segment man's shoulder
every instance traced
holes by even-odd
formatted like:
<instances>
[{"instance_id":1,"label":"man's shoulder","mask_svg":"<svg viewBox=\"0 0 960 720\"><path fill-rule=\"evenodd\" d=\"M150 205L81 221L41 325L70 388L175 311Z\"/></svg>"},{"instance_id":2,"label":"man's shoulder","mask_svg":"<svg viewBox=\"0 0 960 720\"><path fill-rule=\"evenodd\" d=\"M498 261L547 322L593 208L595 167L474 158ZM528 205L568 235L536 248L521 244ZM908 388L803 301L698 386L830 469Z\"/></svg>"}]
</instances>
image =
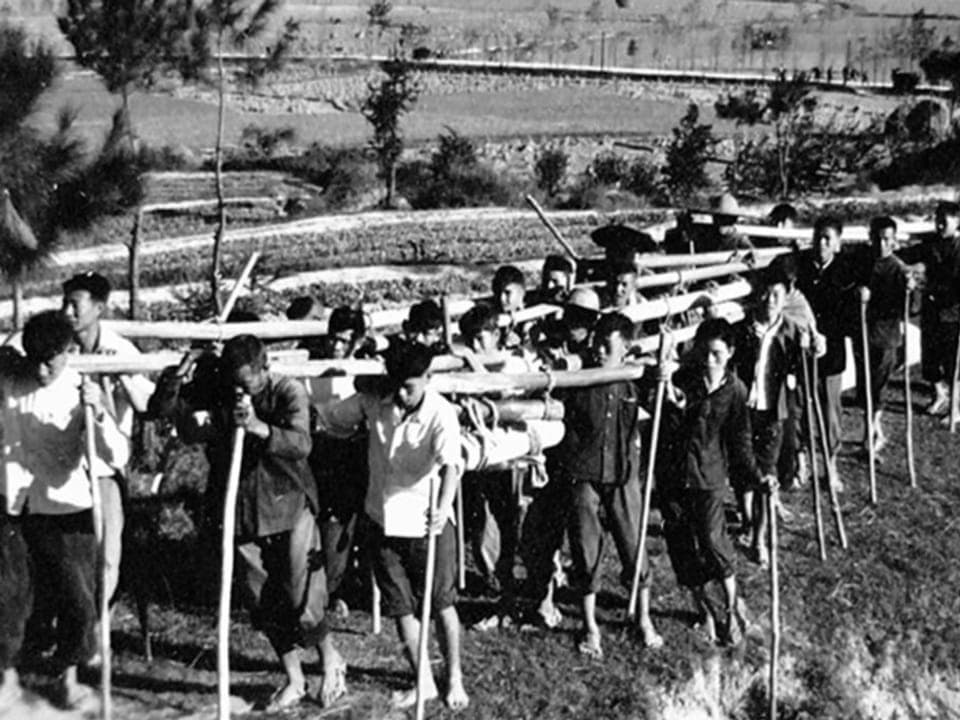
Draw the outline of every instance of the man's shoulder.
<instances>
[{"instance_id":1,"label":"man's shoulder","mask_svg":"<svg viewBox=\"0 0 960 720\"><path fill-rule=\"evenodd\" d=\"M428 387L425 391L423 402L420 409L421 418L425 420L434 419L444 423L455 423L459 424L457 411L455 406L442 395L434 389Z\"/></svg>"},{"instance_id":2,"label":"man's shoulder","mask_svg":"<svg viewBox=\"0 0 960 720\"><path fill-rule=\"evenodd\" d=\"M133 354L138 355L142 353L133 342L119 334L114 330L101 324L98 342L98 352L103 353L110 353L126 355Z\"/></svg>"}]
</instances>

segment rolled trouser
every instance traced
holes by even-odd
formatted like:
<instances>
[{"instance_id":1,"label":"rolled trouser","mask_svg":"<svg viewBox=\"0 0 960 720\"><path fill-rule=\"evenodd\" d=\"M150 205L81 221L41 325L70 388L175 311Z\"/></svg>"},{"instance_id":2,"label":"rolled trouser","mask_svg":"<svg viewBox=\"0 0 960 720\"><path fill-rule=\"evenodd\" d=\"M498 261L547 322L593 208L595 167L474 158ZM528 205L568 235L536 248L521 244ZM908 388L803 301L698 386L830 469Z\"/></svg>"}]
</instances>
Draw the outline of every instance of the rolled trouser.
<instances>
[{"instance_id":1,"label":"rolled trouser","mask_svg":"<svg viewBox=\"0 0 960 720\"><path fill-rule=\"evenodd\" d=\"M15 667L24 640L27 621L31 611L32 599L31 578L27 545L22 532L22 522L20 516L11 516L0 510L0 671ZM4 498L0 495L0 503L5 504Z\"/></svg>"},{"instance_id":2,"label":"rolled trouser","mask_svg":"<svg viewBox=\"0 0 960 720\"><path fill-rule=\"evenodd\" d=\"M98 477L100 489L103 518L103 589L109 601L114 597L119 581L122 550L122 538L125 520L123 491L121 486L122 478L115 476Z\"/></svg>"}]
</instances>

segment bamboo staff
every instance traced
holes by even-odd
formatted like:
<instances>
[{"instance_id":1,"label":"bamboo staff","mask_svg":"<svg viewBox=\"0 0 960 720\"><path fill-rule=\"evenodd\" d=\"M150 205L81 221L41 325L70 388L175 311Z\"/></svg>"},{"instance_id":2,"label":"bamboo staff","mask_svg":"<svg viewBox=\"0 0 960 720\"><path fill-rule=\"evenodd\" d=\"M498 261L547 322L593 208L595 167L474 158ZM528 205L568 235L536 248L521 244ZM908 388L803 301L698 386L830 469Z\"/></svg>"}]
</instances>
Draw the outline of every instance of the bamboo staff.
<instances>
[{"instance_id":1,"label":"bamboo staff","mask_svg":"<svg viewBox=\"0 0 960 720\"><path fill-rule=\"evenodd\" d=\"M425 679L431 671L428 654L429 632L436 559L437 539L432 527L435 516L438 511L436 507L437 497L436 480L432 474L429 481L429 496L427 542L427 551L424 589L421 612L421 619L416 668L417 674L415 716L416 720L423 720L425 711Z\"/></svg>"},{"instance_id":2,"label":"bamboo staff","mask_svg":"<svg viewBox=\"0 0 960 720\"><path fill-rule=\"evenodd\" d=\"M633 575L627 609L628 620L634 621L637 617L637 605L642 565L647 538L651 499L655 476L656 459L660 425L662 416L664 398L667 384L666 379L658 379L651 429L651 435L645 479L643 502L640 521L640 533L634 561ZM660 368L664 366L666 346L666 330L661 330L660 337Z\"/></svg>"},{"instance_id":3,"label":"bamboo staff","mask_svg":"<svg viewBox=\"0 0 960 720\"><path fill-rule=\"evenodd\" d=\"M834 482L834 474L831 470L830 455L826 428L819 396L819 388L817 366L817 362L814 357L812 364L812 373L814 389L812 395L815 414L817 421L824 461L827 468L828 490L832 512L841 546L844 550L848 547L839 500Z\"/></svg>"},{"instance_id":4,"label":"bamboo staff","mask_svg":"<svg viewBox=\"0 0 960 720\"><path fill-rule=\"evenodd\" d=\"M913 438L913 414L909 354L909 340L908 333L910 326L910 292L908 288L904 294L904 381L906 424L906 442L907 462L911 489L917 487L915 468Z\"/></svg>"},{"instance_id":5,"label":"bamboo staff","mask_svg":"<svg viewBox=\"0 0 960 720\"><path fill-rule=\"evenodd\" d=\"M666 317L684 312L688 310L744 298L750 295L752 289L749 282L745 280L738 280L708 291L699 291L671 297L653 300L621 308L617 310L635 323Z\"/></svg>"},{"instance_id":6,"label":"bamboo staff","mask_svg":"<svg viewBox=\"0 0 960 720\"><path fill-rule=\"evenodd\" d=\"M862 299L860 305L861 338L863 347L863 357L865 408L866 418L868 460L870 491L870 500L871 504L877 504L876 471L876 461L874 443L873 403L872 394L872 383L870 361L869 336L867 321L867 302Z\"/></svg>"},{"instance_id":7,"label":"bamboo staff","mask_svg":"<svg viewBox=\"0 0 960 720\"><path fill-rule=\"evenodd\" d=\"M371 597L372 601L371 612L372 630L373 634L380 634L382 630L381 599L381 592L374 573L371 569L371 586L372 590Z\"/></svg>"},{"instance_id":8,"label":"bamboo staff","mask_svg":"<svg viewBox=\"0 0 960 720\"><path fill-rule=\"evenodd\" d=\"M959 331L956 344L950 395L949 430L951 434L955 432L960 421L960 333Z\"/></svg>"},{"instance_id":9,"label":"bamboo staff","mask_svg":"<svg viewBox=\"0 0 960 720\"><path fill-rule=\"evenodd\" d=\"M772 487L767 497L770 540L770 566L771 620L771 647L769 677L769 720L777 720L778 669L781 627L780 629L780 609L778 563L778 548L777 489Z\"/></svg>"},{"instance_id":10,"label":"bamboo staff","mask_svg":"<svg viewBox=\"0 0 960 720\"><path fill-rule=\"evenodd\" d=\"M218 720L230 720L230 693L229 638L232 580L234 561L235 512L242 464L245 430L242 426L234 430L233 446L224 502L221 569L217 635L218 641L217 661L218 681Z\"/></svg>"},{"instance_id":11,"label":"bamboo staff","mask_svg":"<svg viewBox=\"0 0 960 720\"><path fill-rule=\"evenodd\" d=\"M574 275L576 275L576 268L581 259L579 255L565 238L564 239L554 224L547 218L539 204L531 195L526 195L525 200L535 212L539 218L562 247L574 265Z\"/></svg>"},{"instance_id":12,"label":"bamboo staff","mask_svg":"<svg viewBox=\"0 0 960 720\"><path fill-rule=\"evenodd\" d=\"M811 380L809 372L809 364L806 349L801 349L800 353L803 378L803 387L808 435L808 450L810 458L810 465L813 500L818 547L821 562L825 562L827 557L823 519L819 475L816 458L813 402L811 394Z\"/></svg>"},{"instance_id":13,"label":"bamboo staff","mask_svg":"<svg viewBox=\"0 0 960 720\"><path fill-rule=\"evenodd\" d=\"M95 415L93 406L85 402L84 407L85 438L89 483L90 481L94 531L97 547L97 555L101 589L99 609L100 626L99 631L99 641L101 653L101 673L102 719L108 720L112 719L112 667L109 604L106 589L106 565L104 553L104 519L99 480L96 475L95 463L97 458L95 430Z\"/></svg>"},{"instance_id":14,"label":"bamboo staff","mask_svg":"<svg viewBox=\"0 0 960 720\"><path fill-rule=\"evenodd\" d=\"M464 529L462 520L463 510L462 488L458 485L455 500L455 506L457 515L456 534L457 580L458 589L462 591L466 589L465 544ZM454 336L451 310L448 296L444 293L441 298L441 306L443 317L443 327L444 337L447 348L452 348ZM435 365L431 361L431 368ZM462 360L459 358L452 358L456 360Z\"/></svg>"},{"instance_id":15,"label":"bamboo staff","mask_svg":"<svg viewBox=\"0 0 960 720\"><path fill-rule=\"evenodd\" d=\"M260 251L254 251L249 258L223 306L217 322L225 322L232 311L253 269L260 257Z\"/></svg>"}]
</instances>

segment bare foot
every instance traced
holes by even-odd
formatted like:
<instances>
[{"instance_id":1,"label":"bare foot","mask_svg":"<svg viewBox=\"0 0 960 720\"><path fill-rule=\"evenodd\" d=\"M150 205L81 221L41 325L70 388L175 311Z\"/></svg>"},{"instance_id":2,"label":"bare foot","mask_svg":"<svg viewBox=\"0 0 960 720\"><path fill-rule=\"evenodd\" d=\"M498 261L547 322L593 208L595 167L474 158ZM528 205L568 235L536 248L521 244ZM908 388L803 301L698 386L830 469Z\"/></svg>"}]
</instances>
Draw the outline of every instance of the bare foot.
<instances>
[{"instance_id":1,"label":"bare foot","mask_svg":"<svg viewBox=\"0 0 960 720\"><path fill-rule=\"evenodd\" d=\"M599 634L587 633L578 646L578 652L582 655L598 660L603 660L603 652L601 642L601 638Z\"/></svg>"},{"instance_id":2,"label":"bare foot","mask_svg":"<svg viewBox=\"0 0 960 720\"><path fill-rule=\"evenodd\" d=\"M12 668L8 668L3 672L2 683L0 686L0 713L2 713L20 700L23 693L16 670Z\"/></svg>"},{"instance_id":3,"label":"bare foot","mask_svg":"<svg viewBox=\"0 0 960 720\"><path fill-rule=\"evenodd\" d=\"M393 708L398 710L407 709L415 706L417 699L417 689L415 687L409 690L394 692L391 697L391 704ZM427 687L424 692L424 697L427 702L438 698L439 694L433 679L431 678Z\"/></svg>"},{"instance_id":4,"label":"bare foot","mask_svg":"<svg viewBox=\"0 0 960 720\"><path fill-rule=\"evenodd\" d=\"M650 621L639 623L639 628L642 642L645 648L652 649L658 649L664 645L664 641L662 637L656 630Z\"/></svg>"},{"instance_id":5,"label":"bare foot","mask_svg":"<svg viewBox=\"0 0 960 720\"><path fill-rule=\"evenodd\" d=\"M292 708L299 704L306 694L306 690L304 686L287 683L272 694L264 710L269 713L274 713L283 712Z\"/></svg>"},{"instance_id":6,"label":"bare foot","mask_svg":"<svg viewBox=\"0 0 960 720\"><path fill-rule=\"evenodd\" d=\"M347 665L339 655L335 658L325 662L324 673L319 699L321 706L328 707L336 702L347 693L347 685L346 681Z\"/></svg>"},{"instance_id":7,"label":"bare foot","mask_svg":"<svg viewBox=\"0 0 960 720\"><path fill-rule=\"evenodd\" d=\"M467 708L469 704L469 698L463 686L462 680L459 679L451 681L445 700L448 707L454 711L459 711Z\"/></svg>"}]
</instances>

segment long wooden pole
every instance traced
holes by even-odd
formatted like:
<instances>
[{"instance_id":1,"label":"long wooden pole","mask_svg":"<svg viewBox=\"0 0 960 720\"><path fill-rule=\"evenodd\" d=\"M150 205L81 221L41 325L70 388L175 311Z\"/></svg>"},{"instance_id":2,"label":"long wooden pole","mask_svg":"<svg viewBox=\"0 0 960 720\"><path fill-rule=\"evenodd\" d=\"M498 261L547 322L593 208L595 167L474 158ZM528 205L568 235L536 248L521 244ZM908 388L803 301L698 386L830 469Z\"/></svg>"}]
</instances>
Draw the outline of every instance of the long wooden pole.
<instances>
[{"instance_id":1,"label":"long wooden pole","mask_svg":"<svg viewBox=\"0 0 960 720\"><path fill-rule=\"evenodd\" d=\"M99 605L99 617L100 621L99 640L101 655L101 674L102 716L103 720L112 720L112 666L110 628L109 601L106 584L106 570L104 538L104 519L101 493L95 465L97 457L95 431L95 417L93 405L84 404L85 443L86 447L88 479L90 483L94 531L97 548L97 565L101 589Z\"/></svg>"},{"instance_id":2,"label":"long wooden pole","mask_svg":"<svg viewBox=\"0 0 960 720\"><path fill-rule=\"evenodd\" d=\"M230 692L229 637L232 581L234 561L235 511L242 465L245 428L239 427L234 430L233 446L224 501L221 569L217 637L218 643L217 660L218 682L218 720L230 720Z\"/></svg>"},{"instance_id":3,"label":"long wooden pole","mask_svg":"<svg viewBox=\"0 0 960 720\"><path fill-rule=\"evenodd\" d=\"M226 322L236 303L255 266L261 255L259 251L254 251L249 258L222 308L218 318L218 322Z\"/></svg>"},{"instance_id":4,"label":"long wooden pole","mask_svg":"<svg viewBox=\"0 0 960 720\"><path fill-rule=\"evenodd\" d=\"M876 460L874 444L874 428L872 388L872 376L870 364L869 333L867 321L867 303L861 300L860 307L860 318L862 347L865 406L867 437L870 503L877 504L876 470Z\"/></svg>"},{"instance_id":5,"label":"long wooden pole","mask_svg":"<svg viewBox=\"0 0 960 720\"><path fill-rule=\"evenodd\" d=\"M628 620L634 621L637 616L637 606L644 553L647 539L651 499L655 476L657 450L666 386L666 381L661 379L657 384L648 455L648 459L645 476L643 502L641 513L639 538L634 560L633 575L627 609ZM661 356L660 360L663 361L663 351L665 343L665 333L661 331L660 338Z\"/></svg>"},{"instance_id":6,"label":"long wooden pole","mask_svg":"<svg viewBox=\"0 0 960 720\"><path fill-rule=\"evenodd\" d=\"M466 587L466 573L465 542L463 518L463 509L462 486L458 486L455 498L455 510L457 519L456 526L457 587L462 592ZM453 347L454 335L451 308L448 296L444 294L441 298L441 306L443 317L443 330L445 342L448 349Z\"/></svg>"},{"instance_id":7,"label":"long wooden pole","mask_svg":"<svg viewBox=\"0 0 960 720\"><path fill-rule=\"evenodd\" d=\"M844 550L848 547L841 509L833 475L830 470L830 457L826 426L819 397L819 388L817 366L817 362L815 358L812 363L812 372L814 388L813 397L814 408L820 437L820 442L825 464L827 468L828 491L832 512L841 546Z\"/></svg>"},{"instance_id":8,"label":"long wooden pole","mask_svg":"<svg viewBox=\"0 0 960 720\"><path fill-rule=\"evenodd\" d=\"M769 567L770 577L771 609L771 645L769 675L769 720L777 720L778 675L779 653L781 637L778 561L778 543L777 492L776 488L771 488L767 497L770 540L770 563Z\"/></svg>"},{"instance_id":9,"label":"long wooden pole","mask_svg":"<svg viewBox=\"0 0 960 720\"><path fill-rule=\"evenodd\" d=\"M382 630L381 595L381 591L376 580L375 574L371 570L371 614L372 630L373 634L380 634Z\"/></svg>"},{"instance_id":10,"label":"long wooden pole","mask_svg":"<svg viewBox=\"0 0 960 720\"><path fill-rule=\"evenodd\" d=\"M813 402L811 396L812 386L806 349L801 349L801 370L803 374L803 385L805 413L808 435L808 450L816 530L820 558L822 563L827 560L827 554L823 521L819 473L816 458Z\"/></svg>"},{"instance_id":11,"label":"long wooden pole","mask_svg":"<svg viewBox=\"0 0 960 720\"><path fill-rule=\"evenodd\" d=\"M535 212L539 218L562 247L574 264L575 274L577 265L581 259L579 255L565 238L561 234L554 224L547 218L542 208L536 200L530 195L526 195L525 200Z\"/></svg>"},{"instance_id":12,"label":"long wooden pole","mask_svg":"<svg viewBox=\"0 0 960 720\"><path fill-rule=\"evenodd\" d=\"M437 512L436 503L437 492L436 479L431 475L429 485L428 529L427 534L427 551L424 588L421 612L421 618L416 670L417 674L415 716L416 720L423 720L425 712L426 690L426 679L432 671L430 667L428 651L430 621L432 609L432 596L435 572L437 539L432 529L432 524Z\"/></svg>"},{"instance_id":13,"label":"long wooden pole","mask_svg":"<svg viewBox=\"0 0 960 720\"><path fill-rule=\"evenodd\" d=\"M959 331L956 344L950 392L949 433L955 433L960 421L960 333Z\"/></svg>"},{"instance_id":14,"label":"long wooden pole","mask_svg":"<svg viewBox=\"0 0 960 720\"><path fill-rule=\"evenodd\" d=\"M906 426L906 441L907 463L911 489L917 487L913 439L913 413L910 372L909 341L908 333L910 326L910 291L906 290L904 294L904 379Z\"/></svg>"}]
</instances>

